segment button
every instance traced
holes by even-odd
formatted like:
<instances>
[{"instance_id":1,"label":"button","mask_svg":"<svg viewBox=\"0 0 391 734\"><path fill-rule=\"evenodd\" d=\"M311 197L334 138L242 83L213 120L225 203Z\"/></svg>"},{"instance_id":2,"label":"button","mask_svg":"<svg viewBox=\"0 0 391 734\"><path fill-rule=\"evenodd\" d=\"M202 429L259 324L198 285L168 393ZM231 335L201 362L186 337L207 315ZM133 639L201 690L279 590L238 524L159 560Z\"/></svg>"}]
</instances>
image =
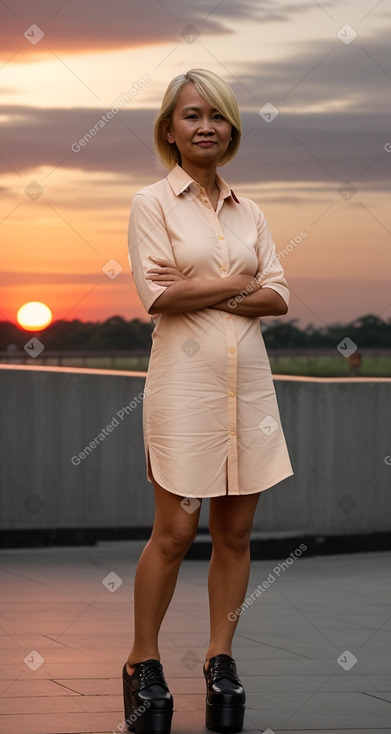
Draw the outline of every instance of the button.
<instances>
[{"instance_id":1,"label":"button","mask_svg":"<svg viewBox=\"0 0 391 734\"><path fill-rule=\"evenodd\" d=\"M230 354L231 353L234 353L236 351L234 347L232 345L229 349Z\"/></svg>"},{"instance_id":2,"label":"button","mask_svg":"<svg viewBox=\"0 0 391 734\"><path fill-rule=\"evenodd\" d=\"M218 239L220 240L224 240L224 236L220 235L218 235Z\"/></svg>"},{"instance_id":3,"label":"button","mask_svg":"<svg viewBox=\"0 0 391 734\"><path fill-rule=\"evenodd\" d=\"M233 436L237 435L236 434L236 432L234 431L230 431L230 435Z\"/></svg>"},{"instance_id":4,"label":"button","mask_svg":"<svg viewBox=\"0 0 391 734\"><path fill-rule=\"evenodd\" d=\"M224 315L226 316L225 317L226 319L230 319L232 316L232 314L228 313Z\"/></svg>"},{"instance_id":5,"label":"button","mask_svg":"<svg viewBox=\"0 0 391 734\"><path fill-rule=\"evenodd\" d=\"M229 394L229 396L233 397L235 396L235 392L234 391L230 391Z\"/></svg>"},{"instance_id":6,"label":"button","mask_svg":"<svg viewBox=\"0 0 391 734\"><path fill-rule=\"evenodd\" d=\"M227 267L223 266L220 267L221 271L226 272L227 272Z\"/></svg>"}]
</instances>

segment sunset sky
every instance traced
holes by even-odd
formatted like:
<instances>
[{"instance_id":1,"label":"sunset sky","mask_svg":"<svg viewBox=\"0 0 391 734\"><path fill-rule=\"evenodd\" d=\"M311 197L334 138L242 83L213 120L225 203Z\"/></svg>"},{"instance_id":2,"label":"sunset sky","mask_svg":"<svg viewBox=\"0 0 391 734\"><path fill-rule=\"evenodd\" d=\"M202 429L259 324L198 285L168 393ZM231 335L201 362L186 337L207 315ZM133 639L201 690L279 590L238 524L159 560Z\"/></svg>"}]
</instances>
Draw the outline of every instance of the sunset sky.
<instances>
[{"instance_id":1,"label":"sunset sky","mask_svg":"<svg viewBox=\"0 0 391 734\"><path fill-rule=\"evenodd\" d=\"M227 80L237 97L242 115L243 133L241 148L231 163L217 169L238 194L253 199L265 213L279 252L304 229L308 235L282 260L291 290L289 319L298 318L300 326L347 322L370 312L391 319L391 217L390 194L391 140L390 111L391 90L390 5L384 0L334 2L310 0L300 2L188 0L114 0L0 0L0 89L1 287L0 320L16 321L16 312L25 301L42 301L52 309L54 319L104 320L115 315L148 319L133 284L127 256L127 228L132 195L139 189L168 175L167 169L153 165L152 128L166 86L173 77L193 67L209 68ZM120 97L133 88L132 96L84 147L77 143L109 112ZM257 112L268 102L280 113L268 123ZM110 277L112 259L123 268L116 277ZM151 80L136 90L145 75Z\"/></svg>"}]
</instances>

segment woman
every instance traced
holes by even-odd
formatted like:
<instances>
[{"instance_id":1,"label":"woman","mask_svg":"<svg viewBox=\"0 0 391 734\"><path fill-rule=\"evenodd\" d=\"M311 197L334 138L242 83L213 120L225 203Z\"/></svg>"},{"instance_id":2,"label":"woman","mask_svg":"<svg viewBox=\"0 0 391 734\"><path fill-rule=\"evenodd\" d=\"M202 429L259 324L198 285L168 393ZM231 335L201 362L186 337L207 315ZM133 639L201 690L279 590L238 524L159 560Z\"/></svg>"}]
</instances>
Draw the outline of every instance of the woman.
<instances>
[{"instance_id":1,"label":"woman","mask_svg":"<svg viewBox=\"0 0 391 734\"><path fill-rule=\"evenodd\" d=\"M144 437L148 479L154 486L156 512L152 534L140 558L134 582L134 644L123 670L125 717L136 733L170 732L173 703L161 665L157 635L175 588L179 567L196 534L202 498L210 497L209 528L213 546L208 579L210 614L210 639L203 668L206 684L206 727L217 732L242 730L246 696L232 657L232 641L239 616L231 613L241 605L246 594L250 564L250 533L260 492L292 474L269 365L258 317L287 313L288 288L265 217L253 201L237 196L215 169L231 160L240 146L241 124L237 102L229 86L212 71L193 69L171 80L155 123L154 142L157 155L170 171L167 177L138 191L133 198L129 226L129 258L139 298L155 322L143 407Z\"/></svg>"}]
</instances>

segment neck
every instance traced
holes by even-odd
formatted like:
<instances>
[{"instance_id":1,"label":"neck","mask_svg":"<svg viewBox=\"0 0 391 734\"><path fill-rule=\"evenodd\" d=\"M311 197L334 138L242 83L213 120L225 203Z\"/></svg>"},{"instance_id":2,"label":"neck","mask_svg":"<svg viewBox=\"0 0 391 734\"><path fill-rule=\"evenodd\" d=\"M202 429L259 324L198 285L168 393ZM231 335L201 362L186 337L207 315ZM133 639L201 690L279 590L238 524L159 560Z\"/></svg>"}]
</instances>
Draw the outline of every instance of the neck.
<instances>
[{"instance_id":1,"label":"neck","mask_svg":"<svg viewBox=\"0 0 391 734\"><path fill-rule=\"evenodd\" d=\"M180 164L182 169L194 179L198 184L204 188L209 197L217 188L216 181L216 165L214 164L206 168L195 166L186 161Z\"/></svg>"}]
</instances>

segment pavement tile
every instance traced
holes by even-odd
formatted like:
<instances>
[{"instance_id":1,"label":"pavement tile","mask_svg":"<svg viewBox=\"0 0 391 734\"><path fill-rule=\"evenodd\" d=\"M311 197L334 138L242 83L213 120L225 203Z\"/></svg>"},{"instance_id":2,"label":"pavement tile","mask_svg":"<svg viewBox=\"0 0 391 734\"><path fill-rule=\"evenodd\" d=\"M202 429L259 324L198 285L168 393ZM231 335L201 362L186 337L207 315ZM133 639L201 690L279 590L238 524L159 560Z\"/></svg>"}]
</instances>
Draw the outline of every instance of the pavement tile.
<instances>
[{"instance_id":1,"label":"pavement tile","mask_svg":"<svg viewBox=\"0 0 391 734\"><path fill-rule=\"evenodd\" d=\"M242 612L232 649L248 696L243 734L260 734L269 728L275 734L391 734L391 590L389 579L391 552L302 558L283 572L276 561L254 561L251 565L248 595L273 572L276 581ZM0 551L0 582L5 600L0 606L3 633L0 637L0 731L22 734L97 734L119 732L123 721L121 671L132 642L132 584L137 561L144 544L123 541L84 548L49 548ZM182 565L174 597L161 629L160 652L175 704L172 734L207 733L204 724L205 685L202 670L209 630L207 586L208 561L185 561ZM101 582L112 569L124 580L116 592L109 592ZM45 659L35 671L28 669L23 659L35 650ZM336 659L348 649L358 660L349 670L344 670Z\"/></svg>"},{"instance_id":2,"label":"pavement tile","mask_svg":"<svg viewBox=\"0 0 391 734\"><path fill-rule=\"evenodd\" d=\"M85 712L85 704L84 697L78 696L71 697L49 696L40 696L28 696L8 698L1 699L1 709L2 715L9 714L15 714L17 717L23 714L37 714L56 713L60 714L67 713L76 713ZM117 702L116 711L119 707L119 702ZM76 699L81 699L80 704ZM0 717L0 722L2 721L2 717Z\"/></svg>"},{"instance_id":3,"label":"pavement tile","mask_svg":"<svg viewBox=\"0 0 391 734\"><path fill-rule=\"evenodd\" d=\"M57 698L63 696L74 695L74 692L50 680L41 679L31 680L16 679L9 681L2 681L0 689L0 698L7 697L5 698L39 696L49 696Z\"/></svg>"},{"instance_id":4,"label":"pavement tile","mask_svg":"<svg viewBox=\"0 0 391 734\"><path fill-rule=\"evenodd\" d=\"M57 683L66 689L82 695L98 695L102 696L117 695L121 692L122 683L119 674L116 678L111 679L107 678L81 679L57 679Z\"/></svg>"},{"instance_id":5,"label":"pavement tile","mask_svg":"<svg viewBox=\"0 0 391 734\"><path fill-rule=\"evenodd\" d=\"M0 719L3 732L17 732L17 734L89 734L94 731L97 734L111 734L113 729L113 720L116 726L121 720L110 712L101 714L79 713L62 713L6 715Z\"/></svg>"}]
</instances>

